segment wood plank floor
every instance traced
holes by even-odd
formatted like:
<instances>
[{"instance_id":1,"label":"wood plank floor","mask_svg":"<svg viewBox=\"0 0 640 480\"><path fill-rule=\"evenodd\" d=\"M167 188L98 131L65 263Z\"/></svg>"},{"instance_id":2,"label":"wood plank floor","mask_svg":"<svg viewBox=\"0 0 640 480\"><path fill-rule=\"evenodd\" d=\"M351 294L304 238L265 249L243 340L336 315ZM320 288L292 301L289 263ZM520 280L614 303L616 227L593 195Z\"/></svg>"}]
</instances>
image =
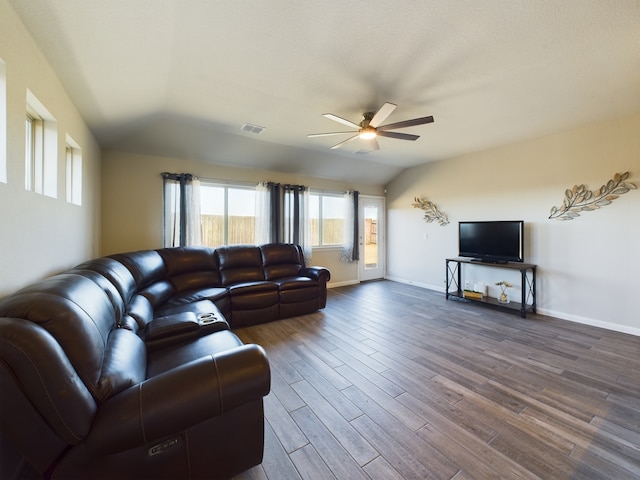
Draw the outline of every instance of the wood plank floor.
<instances>
[{"instance_id":1,"label":"wood plank floor","mask_svg":"<svg viewBox=\"0 0 640 480\"><path fill-rule=\"evenodd\" d=\"M261 479L490 479L640 479L640 338L533 314L522 320L518 314L444 298L444 294L386 280L330 289L327 308L319 313L236 330L243 341L261 344L267 350L272 370L272 391L265 399L265 454L263 464L238 476L236 480Z\"/></svg>"}]
</instances>

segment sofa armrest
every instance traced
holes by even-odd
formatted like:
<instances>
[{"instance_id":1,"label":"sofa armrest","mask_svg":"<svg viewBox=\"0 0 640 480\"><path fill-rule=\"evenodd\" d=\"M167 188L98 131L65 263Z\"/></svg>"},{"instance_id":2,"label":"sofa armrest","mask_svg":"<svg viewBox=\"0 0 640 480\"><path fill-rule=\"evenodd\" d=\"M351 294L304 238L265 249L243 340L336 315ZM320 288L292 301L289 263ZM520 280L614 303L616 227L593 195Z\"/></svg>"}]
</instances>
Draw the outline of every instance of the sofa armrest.
<instances>
[{"instance_id":1,"label":"sofa armrest","mask_svg":"<svg viewBox=\"0 0 640 480\"><path fill-rule=\"evenodd\" d=\"M300 276L305 276L325 283L330 280L330 271L324 267L318 266L309 266L311 267L302 268L299 273Z\"/></svg>"},{"instance_id":2,"label":"sofa armrest","mask_svg":"<svg viewBox=\"0 0 640 480\"><path fill-rule=\"evenodd\" d=\"M223 330L228 330L229 328L227 321L216 313L197 313L189 311L166 316L158 317L148 323L145 329L144 341L149 351L154 350L178 343L189 339Z\"/></svg>"},{"instance_id":3,"label":"sofa armrest","mask_svg":"<svg viewBox=\"0 0 640 480\"><path fill-rule=\"evenodd\" d=\"M89 449L104 453L114 453L144 445L170 435L174 435L209 418L223 414L245 403L268 395L270 388L270 370L264 350L259 345L249 344L216 354L208 355L158 375L126 390L108 400L99 408L86 442Z\"/></svg>"}]
</instances>

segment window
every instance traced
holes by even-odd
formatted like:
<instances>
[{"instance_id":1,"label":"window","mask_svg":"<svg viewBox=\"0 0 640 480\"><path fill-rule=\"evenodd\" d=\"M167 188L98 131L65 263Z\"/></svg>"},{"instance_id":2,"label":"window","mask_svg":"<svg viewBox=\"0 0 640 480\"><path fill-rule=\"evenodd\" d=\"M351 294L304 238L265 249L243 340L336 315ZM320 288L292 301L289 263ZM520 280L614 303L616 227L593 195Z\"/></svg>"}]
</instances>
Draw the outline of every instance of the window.
<instances>
[{"instance_id":1,"label":"window","mask_svg":"<svg viewBox=\"0 0 640 480\"><path fill-rule=\"evenodd\" d=\"M202 243L207 246L214 247L222 245L241 244L253 244L255 240L256 195L255 186L249 186L201 182L200 193L201 205Z\"/></svg>"},{"instance_id":2,"label":"window","mask_svg":"<svg viewBox=\"0 0 640 480\"><path fill-rule=\"evenodd\" d=\"M66 141L66 202L78 205L82 205L82 152L78 144L67 134Z\"/></svg>"},{"instance_id":3,"label":"window","mask_svg":"<svg viewBox=\"0 0 640 480\"><path fill-rule=\"evenodd\" d=\"M43 131L42 126L42 118L33 114L27 113L26 118L25 129L26 133L25 138L25 188L30 191L34 191L38 193L42 193L42 155L39 154L42 148Z\"/></svg>"},{"instance_id":4,"label":"window","mask_svg":"<svg viewBox=\"0 0 640 480\"><path fill-rule=\"evenodd\" d=\"M343 194L339 193L316 193L310 192L310 206L309 213L311 224L311 243L313 247L324 246L339 246L343 244L345 213L345 207Z\"/></svg>"},{"instance_id":5,"label":"window","mask_svg":"<svg viewBox=\"0 0 640 480\"><path fill-rule=\"evenodd\" d=\"M7 111L6 88L6 63L0 58L0 182L7 183Z\"/></svg>"},{"instance_id":6,"label":"window","mask_svg":"<svg viewBox=\"0 0 640 480\"><path fill-rule=\"evenodd\" d=\"M25 126L25 186L27 190L55 198L57 194L57 124L55 120L47 110L29 90L27 90L27 102Z\"/></svg>"}]
</instances>

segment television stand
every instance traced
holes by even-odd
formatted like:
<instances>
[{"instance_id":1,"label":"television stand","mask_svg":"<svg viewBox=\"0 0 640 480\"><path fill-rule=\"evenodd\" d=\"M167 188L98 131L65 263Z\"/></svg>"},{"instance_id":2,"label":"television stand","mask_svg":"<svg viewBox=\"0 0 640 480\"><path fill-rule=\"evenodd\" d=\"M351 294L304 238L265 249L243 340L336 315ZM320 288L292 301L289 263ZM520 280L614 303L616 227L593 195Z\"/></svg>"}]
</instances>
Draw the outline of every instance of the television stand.
<instances>
[{"instance_id":1,"label":"television stand","mask_svg":"<svg viewBox=\"0 0 640 480\"><path fill-rule=\"evenodd\" d=\"M521 318L526 318L527 310L536 313L536 270L537 266L533 264L515 262L501 263L491 263L465 257L446 258L446 283L445 296L447 300L451 297L462 299L487 305L515 310L519 310ZM512 301L508 303L502 303L497 299L488 297L480 299L473 299L465 297L461 284L461 271L464 264L480 265L492 268L503 268L520 271L521 275L521 302ZM527 304L530 298L532 304Z\"/></svg>"},{"instance_id":2,"label":"television stand","mask_svg":"<svg viewBox=\"0 0 640 480\"><path fill-rule=\"evenodd\" d=\"M481 264L496 265L496 264L501 265L508 264L509 262L505 260L496 260L490 261L484 260L481 258L469 258L469 263Z\"/></svg>"}]
</instances>

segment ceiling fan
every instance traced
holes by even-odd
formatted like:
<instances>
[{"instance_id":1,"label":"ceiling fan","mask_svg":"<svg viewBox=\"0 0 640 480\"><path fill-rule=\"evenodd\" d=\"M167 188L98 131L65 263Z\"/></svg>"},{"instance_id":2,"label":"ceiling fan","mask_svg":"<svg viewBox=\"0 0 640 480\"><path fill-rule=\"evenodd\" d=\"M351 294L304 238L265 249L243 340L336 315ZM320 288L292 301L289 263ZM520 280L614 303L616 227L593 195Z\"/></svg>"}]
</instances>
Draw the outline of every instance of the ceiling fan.
<instances>
[{"instance_id":1,"label":"ceiling fan","mask_svg":"<svg viewBox=\"0 0 640 480\"><path fill-rule=\"evenodd\" d=\"M380 125L393 111L398 106L392 103L387 102L376 112L364 112L363 119L359 124L355 123L330 113L323 114L324 117L337 122L358 129L349 131L308 134L309 138L355 133L356 134L346 139L331 147L331 149L336 149L349 142L358 138L371 141L372 149L377 151L380 148L376 138L378 136L398 139L415 141L420 136L411 134L388 131L392 130L435 122L433 116L427 116L385 125Z\"/></svg>"}]
</instances>

